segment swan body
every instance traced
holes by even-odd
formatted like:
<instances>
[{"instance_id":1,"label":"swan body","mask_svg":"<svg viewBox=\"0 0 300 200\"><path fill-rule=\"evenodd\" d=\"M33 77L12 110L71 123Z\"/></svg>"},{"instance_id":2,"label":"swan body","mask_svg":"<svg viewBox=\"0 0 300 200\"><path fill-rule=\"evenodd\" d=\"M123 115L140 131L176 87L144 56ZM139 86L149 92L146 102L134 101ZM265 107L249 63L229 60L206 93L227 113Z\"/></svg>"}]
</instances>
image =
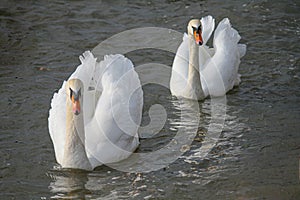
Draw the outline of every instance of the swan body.
<instances>
[{"instance_id":1,"label":"swan body","mask_svg":"<svg viewBox=\"0 0 300 200\"><path fill-rule=\"evenodd\" d=\"M246 50L246 45L238 43L240 39L240 35L238 33L231 25L227 18L223 19L218 25L214 33L213 44L213 48L209 48L206 44L215 28L215 23L212 16L207 16L200 20L196 19L191 20L188 25L187 30L188 33L183 35L183 40L178 49L173 62L170 84L170 89L172 94L178 97L199 100L206 98L208 96L215 97L224 95L236 85L240 84L240 76L238 72L241 57L245 56Z\"/></svg>"},{"instance_id":2,"label":"swan body","mask_svg":"<svg viewBox=\"0 0 300 200\"><path fill-rule=\"evenodd\" d=\"M117 162L126 158L139 146L139 140L137 130L141 121L143 101L143 95L139 79L130 60L121 55L107 55L101 62L97 62L92 53L88 51L80 57L81 63L67 81L64 81L61 88L54 95L51 102L51 107L48 120L49 124L49 131L54 147L57 162L64 168L74 168L87 170L91 170L103 164Z\"/></svg>"}]
</instances>

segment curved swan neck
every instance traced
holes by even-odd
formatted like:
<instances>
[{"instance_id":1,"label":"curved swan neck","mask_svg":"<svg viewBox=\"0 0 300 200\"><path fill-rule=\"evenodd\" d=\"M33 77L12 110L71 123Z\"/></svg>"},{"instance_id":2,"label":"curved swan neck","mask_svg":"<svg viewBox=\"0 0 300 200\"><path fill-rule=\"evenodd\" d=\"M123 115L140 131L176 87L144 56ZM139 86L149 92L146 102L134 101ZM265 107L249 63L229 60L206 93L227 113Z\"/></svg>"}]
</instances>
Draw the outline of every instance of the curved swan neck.
<instances>
[{"instance_id":1,"label":"curved swan neck","mask_svg":"<svg viewBox=\"0 0 300 200\"><path fill-rule=\"evenodd\" d=\"M199 45L197 44L196 43L193 37L193 35L189 34L189 62L188 79L187 84L188 82L189 92L191 93L192 99L196 99L199 100L204 98L204 94L202 88L200 76L199 67Z\"/></svg>"},{"instance_id":2,"label":"curved swan neck","mask_svg":"<svg viewBox=\"0 0 300 200\"><path fill-rule=\"evenodd\" d=\"M93 168L92 167L87 157L87 156L85 148L85 137L84 126L83 113L82 111L79 115L75 115L72 111L72 106L70 101L67 101L66 120L66 136L64 150L64 154L62 166L65 168L77 168L86 170L90 170Z\"/></svg>"}]
</instances>

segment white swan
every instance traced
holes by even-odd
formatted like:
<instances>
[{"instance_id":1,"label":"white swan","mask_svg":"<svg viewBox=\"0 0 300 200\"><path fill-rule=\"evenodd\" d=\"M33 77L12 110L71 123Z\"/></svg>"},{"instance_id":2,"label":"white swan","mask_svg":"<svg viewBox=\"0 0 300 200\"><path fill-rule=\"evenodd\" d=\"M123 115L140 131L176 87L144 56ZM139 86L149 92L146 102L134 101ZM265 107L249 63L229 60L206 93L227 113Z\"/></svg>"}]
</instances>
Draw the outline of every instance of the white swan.
<instances>
[{"instance_id":1,"label":"white swan","mask_svg":"<svg viewBox=\"0 0 300 200\"><path fill-rule=\"evenodd\" d=\"M137 130L141 120L143 101L143 95L139 79L130 60L121 55L113 55L105 56L103 61L97 62L92 53L88 51L80 56L81 64L66 82L65 80L62 86L58 92L54 94L51 104L48 121L50 134L54 147L57 162L64 168L75 168L87 170L91 170L100 165L119 161L128 157L136 149L139 144Z\"/></svg>"},{"instance_id":2,"label":"white swan","mask_svg":"<svg viewBox=\"0 0 300 200\"><path fill-rule=\"evenodd\" d=\"M242 44L238 44L240 36L236 30L232 28L228 18L223 19L219 24L214 33L213 48L209 48L206 44L214 30L215 24L214 20L212 16L208 16L201 19L194 19L190 21L187 28L188 34L184 34L182 42L178 49L173 63L170 84L171 93L176 96L190 99L199 100L203 99L208 96L222 96L240 82L240 76L238 72L241 57L245 55L246 51L246 45Z\"/></svg>"}]
</instances>

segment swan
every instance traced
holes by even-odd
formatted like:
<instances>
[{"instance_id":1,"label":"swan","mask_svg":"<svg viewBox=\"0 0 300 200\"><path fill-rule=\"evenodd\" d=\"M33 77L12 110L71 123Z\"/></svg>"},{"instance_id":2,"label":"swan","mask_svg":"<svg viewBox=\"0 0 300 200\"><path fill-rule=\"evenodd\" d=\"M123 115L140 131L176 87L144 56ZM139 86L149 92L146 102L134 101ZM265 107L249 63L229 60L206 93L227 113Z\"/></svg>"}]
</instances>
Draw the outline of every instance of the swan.
<instances>
[{"instance_id":1,"label":"swan","mask_svg":"<svg viewBox=\"0 0 300 200\"><path fill-rule=\"evenodd\" d=\"M235 86L240 83L240 75L238 71L240 60L246 53L246 45L238 43L241 37L237 31L232 27L228 18L224 18L218 25L214 33L213 44L213 48L209 48L206 44L210 37L215 27L215 19L211 16L207 16L200 19L193 19L189 21L187 28L188 34L184 33L183 40L178 48L173 62L170 83L170 88L172 95L183 98L198 100L204 99L208 96L215 97L224 95Z\"/></svg>"},{"instance_id":2,"label":"swan","mask_svg":"<svg viewBox=\"0 0 300 200\"><path fill-rule=\"evenodd\" d=\"M103 164L117 162L127 158L139 146L139 140L137 130L141 121L143 102L143 94L138 76L134 69L132 62L122 55L106 55L101 62L97 62L96 59L90 51L86 51L79 58L81 63L67 81L64 81L58 92L53 95L49 112L48 125L50 136L54 147L56 160L60 164L62 168L73 168L87 170L93 170L94 168Z\"/></svg>"}]
</instances>

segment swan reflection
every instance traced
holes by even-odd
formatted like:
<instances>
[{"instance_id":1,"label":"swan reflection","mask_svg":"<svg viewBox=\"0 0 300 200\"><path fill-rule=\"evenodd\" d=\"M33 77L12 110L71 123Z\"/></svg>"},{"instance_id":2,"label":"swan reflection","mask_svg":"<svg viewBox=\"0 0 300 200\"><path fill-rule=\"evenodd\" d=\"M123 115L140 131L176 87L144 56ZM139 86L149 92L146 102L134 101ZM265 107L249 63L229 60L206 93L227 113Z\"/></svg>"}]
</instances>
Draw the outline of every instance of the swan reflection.
<instances>
[{"instance_id":1,"label":"swan reflection","mask_svg":"<svg viewBox=\"0 0 300 200\"><path fill-rule=\"evenodd\" d=\"M86 184L88 181L87 173L83 171L79 170L65 170L61 171L52 171L47 174L52 178L52 181L49 186L50 191L54 194L51 198L56 199L84 199L86 194L90 193L88 192L90 191L86 189Z\"/></svg>"}]
</instances>

